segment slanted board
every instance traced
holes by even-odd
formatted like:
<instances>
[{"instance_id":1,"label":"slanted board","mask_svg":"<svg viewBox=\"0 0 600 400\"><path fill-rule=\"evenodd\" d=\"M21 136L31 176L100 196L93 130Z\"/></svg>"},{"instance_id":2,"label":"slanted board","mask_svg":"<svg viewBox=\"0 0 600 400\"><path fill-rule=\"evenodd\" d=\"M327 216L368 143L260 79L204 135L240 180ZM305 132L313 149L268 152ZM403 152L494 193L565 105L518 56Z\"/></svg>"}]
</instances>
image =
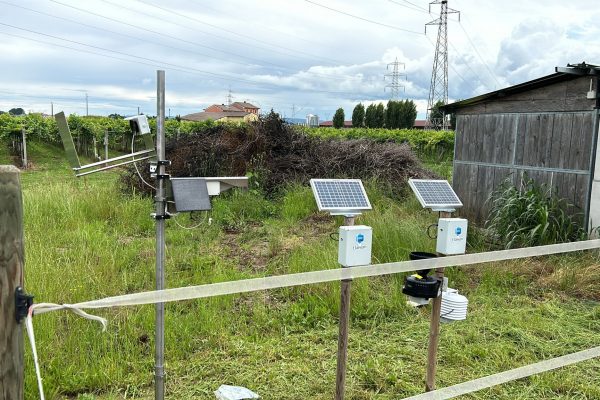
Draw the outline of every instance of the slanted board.
<instances>
[{"instance_id":1,"label":"slanted board","mask_svg":"<svg viewBox=\"0 0 600 400\"><path fill-rule=\"evenodd\" d=\"M72 136L69 129L66 117L64 112L60 112L55 114L55 118L61 138L66 154L68 161L72 168L78 168L81 166L75 147Z\"/></svg>"}]
</instances>

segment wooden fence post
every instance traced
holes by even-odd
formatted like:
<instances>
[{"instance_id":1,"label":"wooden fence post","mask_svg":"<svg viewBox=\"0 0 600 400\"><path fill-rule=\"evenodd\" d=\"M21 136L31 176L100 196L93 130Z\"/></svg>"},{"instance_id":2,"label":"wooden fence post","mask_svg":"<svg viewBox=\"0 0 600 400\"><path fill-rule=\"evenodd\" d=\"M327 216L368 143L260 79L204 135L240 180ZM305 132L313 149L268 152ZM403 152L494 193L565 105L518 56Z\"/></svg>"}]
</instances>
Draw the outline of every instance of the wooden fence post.
<instances>
[{"instance_id":1,"label":"wooden fence post","mask_svg":"<svg viewBox=\"0 0 600 400\"><path fill-rule=\"evenodd\" d=\"M348 332L350 320L351 284L352 280L341 280L341 290L340 313L339 325L338 346L337 360L335 400L343 400L345 392L345 384L347 360L348 342ZM344 222L344 226L354 226L354 216L346 216Z\"/></svg>"},{"instance_id":2,"label":"wooden fence post","mask_svg":"<svg viewBox=\"0 0 600 400\"><path fill-rule=\"evenodd\" d=\"M23 400L23 380L24 376L23 367L23 335L21 327L16 321L15 312L15 294L16 288L23 285L24 251L22 198L19 171L15 166L0 165L0 400Z\"/></svg>"},{"instance_id":3,"label":"wooden fence post","mask_svg":"<svg viewBox=\"0 0 600 400\"><path fill-rule=\"evenodd\" d=\"M432 311L430 323L430 330L428 350L426 384L426 391L431 391L435 390L435 381L437 362L437 354L439 339L441 312L441 308L442 296L440 295L432 300ZM435 272L436 274L436 278L443 282L444 274L444 268L437 268ZM447 218L451 217L451 213L447 212L440 212L440 218ZM443 256L439 252L437 256Z\"/></svg>"},{"instance_id":4,"label":"wooden fence post","mask_svg":"<svg viewBox=\"0 0 600 400\"><path fill-rule=\"evenodd\" d=\"M26 169L27 169L28 165L27 153L26 138L26 132L24 128L22 128L22 160L23 168Z\"/></svg>"}]
</instances>

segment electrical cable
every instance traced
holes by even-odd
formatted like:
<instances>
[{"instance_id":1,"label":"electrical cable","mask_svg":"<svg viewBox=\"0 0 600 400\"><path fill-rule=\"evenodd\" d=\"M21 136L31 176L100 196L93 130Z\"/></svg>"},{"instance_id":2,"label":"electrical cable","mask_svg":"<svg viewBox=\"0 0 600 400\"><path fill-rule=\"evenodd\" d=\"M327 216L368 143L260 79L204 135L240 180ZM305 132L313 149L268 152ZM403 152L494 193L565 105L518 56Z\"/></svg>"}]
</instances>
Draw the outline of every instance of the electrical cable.
<instances>
[{"instance_id":1,"label":"electrical cable","mask_svg":"<svg viewBox=\"0 0 600 400\"><path fill-rule=\"evenodd\" d=\"M137 162L134 161L133 164L136 171L141 181L146 185L156 191L157 190L156 187L155 187L147 182L142 176L137 166ZM134 152L134 142L136 134L136 132L133 132L132 138L132 142L131 147L132 155Z\"/></svg>"},{"instance_id":2,"label":"electrical cable","mask_svg":"<svg viewBox=\"0 0 600 400\"><path fill-rule=\"evenodd\" d=\"M117 32L112 30L84 23L67 18L55 15L8 2L0 0L0 3L19 8L27 10L31 12L65 21L82 26L107 32L117 35L134 39L146 43L150 43L167 48L190 53L218 60L242 65L247 66L248 64L244 62L221 58L198 52L182 48L151 41L124 33ZM198 45L216 51L220 51L219 49L211 48L213 47ZM240 58L245 56L239 55Z\"/></svg>"},{"instance_id":3,"label":"electrical cable","mask_svg":"<svg viewBox=\"0 0 600 400\"><path fill-rule=\"evenodd\" d=\"M463 26L463 25L459 20L459 25L464 33L475 52L486 68L490 75L494 80L498 86L499 88L501 85L496 76L492 71L479 52L476 47L471 38Z\"/></svg>"},{"instance_id":4,"label":"electrical cable","mask_svg":"<svg viewBox=\"0 0 600 400\"><path fill-rule=\"evenodd\" d=\"M330 7L310 0L304 0L307 2L312 4L329 10L335 12L357 19L374 24L386 27L392 29L419 35L422 35L423 33L387 24L379 22L365 18L336 9Z\"/></svg>"},{"instance_id":5,"label":"electrical cable","mask_svg":"<svg viewBox=\"0 0 600 400\"><path fill-rule=\"evenodd\" d=\"M415 7L408 6L408 5L392 0L387 0L390 2L399 6L416 11L417 11L430 15L429 11L425 9L420 8L420 7L415 5L415 4L409 2L405 2Z\"/></svg>"},{"instance_id":6,"label":"electrical cable","mask_svg":"<svg viewBox=\"0 0 600 400\"><path fill-rule=\"evenodd\" d=\"M334 60L330 60L317 56L313 54L283 46L278 45L267 42L248 35L241 34L231 30L212 24L197 18L174 11L173 8L165 8L147 1L141 0L136 0L140 3L154 7L170 14L173 14L192 21L215 28L236 36L251 40L249 46L259 48L266 49L263 47L250 44L256 42L265 44L272 47L280 48L292 53L293 54L283 53L278 51L267 49L265 50L277 53L298 58L302 58L293 53L303 54L313 58L319 58L335 65L340 62ZM221 36L216 35L212 33L207 33L207 34L221 38L225 40L231 41L239 43L239 39L238 41ZM107 0L101 0L108 3L115 4Z\"/></svg>"},{"instance_id":7,"label":"electrical cable","mask_svg":"<svg viewBox=\"0 0 600 400\"><path fill-rule=\"evenodd\" d=\"M184 226L177 221L176 215L179 215L177 214L169 214L173 216L172 220L176 223L176 225L183 229L188 230L192 230L196 229L202 225L203 225L203 221L198 223L199 224L189 227Z\"/></svg>"},{"instance_id":8,"label":"electrical cable","mask_svg":"<svg viewBox=\"0 0 600 400\"><path fill-rule=\"evenodd\" d=\"M228 81L234 80L258 87L264 87L264 84L257 81L237 78L226 75L201 70L176 64L168 63L161 61L133 55L122 52L63 38L56 36L0 22L0 24L12 28L72 43L108 52L115 53L129 57L145 60L156 63L163 63L163 65L125 59L100 53L97 53L44 41L7 33L8 32L0 32L0 34L5 34L11 36L19 37L24 39L71 49L72 50L89 53L125 61L148 65L155 67L164 68L166 64L173 70L186 73L207 74L213 76L217 79ZM374 99L378 97L359 93L342 92L322 90L294 88L294 90L310 93L324 93L337 95L354 96L366 99L369 98ZM288 87L274 85L278 89L288 89Z\"/></svg>"}]
</instances>

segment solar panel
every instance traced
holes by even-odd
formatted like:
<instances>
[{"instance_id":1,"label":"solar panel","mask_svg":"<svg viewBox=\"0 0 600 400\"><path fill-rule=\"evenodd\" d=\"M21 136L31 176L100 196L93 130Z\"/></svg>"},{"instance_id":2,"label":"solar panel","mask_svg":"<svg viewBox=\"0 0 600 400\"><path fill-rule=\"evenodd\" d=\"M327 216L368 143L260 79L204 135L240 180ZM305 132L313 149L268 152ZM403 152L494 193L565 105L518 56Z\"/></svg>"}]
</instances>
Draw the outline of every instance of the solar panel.
<instances>
[{"instance_id":1,"label":"solar panel","mask_svg":"<svg viewBox=\"0 0 600 400\"><path fill-rule=\"evenodd\" d=\"M455 209L464 206L447 180L431 180L409 179L409 184L423 207L425 208L438 209Z\"/></svg>"},{"instance_id":2,"label":"solar panel","mask_svg":"<svg viewBox=\"0 0 600 400\"><path fill-rule=\"evenodd\" d=\"M175 206L177 212L183 212L209 210L211 209L211 204L206 181L204 178L171 178L170 180Z\"/></svg>"},{"instance_id":3,"label":"solar panel","mask_svg":"<svg viewBox=\"0 0 600 400\"><path fill-rule=\"evenodd\" d=\"M350 211L358 212L361 210L370 210L372 208L363 186L361 180L357 179L311 179L310 183L319 209L321 211L339 212Z\"/></svg>"}]
</instances>

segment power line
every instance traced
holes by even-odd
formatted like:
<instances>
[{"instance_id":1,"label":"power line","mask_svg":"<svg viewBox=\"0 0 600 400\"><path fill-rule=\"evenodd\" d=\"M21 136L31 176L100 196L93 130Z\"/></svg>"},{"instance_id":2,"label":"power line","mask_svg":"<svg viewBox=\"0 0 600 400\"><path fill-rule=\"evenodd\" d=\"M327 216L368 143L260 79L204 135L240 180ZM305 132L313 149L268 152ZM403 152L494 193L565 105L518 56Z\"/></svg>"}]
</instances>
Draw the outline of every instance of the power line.
<instances>
[{"instance_id":1,"label":"power line","mask_svg":"<svg viewBox=\"0 0 600 400\"><path fill-rule=\"evenodd\" d=\"M89 44L48 34L0 22L1 25L20 30L68 42L95 49L139 59L146 61L157 63L161 63L164 65L188 69L199 73L213 76L219 78L244 82L255 83L252 81L246 80L241 78L237 78L222 74L202 70L195 68L182 66L166 62L145 57L137 56L127 53L109 49L102 47Z\"/></svg>"},{"instance_id":2,"label":"power line","mask_svg":"<svg viewBox=\"0 0 600 400\"><path fill-rule=\"evenodd\" d=\"M357 19L374 24L386 27L391 29L422 35L422 32L418 32L399 27L379 22L348 13L330 7L310 0L304 0L307 2L312 4L329 10L335 12Z\"/></svg>"},{"instance_id":3,"label":"power line","mask_svg":"<svg viewBox=\"0 0 600 400\"><path fill-rule=\"evenodd\" d=\"M32 41L70 49L76 51L88 53L115 59L122 61L131 62L165 69L165 64L173 70L186 73L206 74L214 76L218 79L229 81L233 80L243 82L253 86L264 87L265 83L257 81L237 78L225 75L170 63L161 62L161 61L133 55L92 45L90 45L80 42L62 38L56 36L6 24L0 23L2 25L40 35L77 44L82 46L89 47L105 51L143 60L141 61L131 60L90 51L39 40L17 35L1 32L0 33ZM308 89L301 89L277 85L273 85L278 89L292 89L296 91L301 91L309 93L323 93L337 95L347 95L365 98L368 97L374 97L363 93L330 91L326 90Z\"/></svg>"},{"instance_id":4,"label":"power line","mask_svg":"<svg viewBox=\"0 0 600 400\"><path fill-rule=\"evenodd\" d=\"M429 11L418 6L413 4L414 3L406 2L407 3L412 5L412 6L392 0L387 0L390 2L399 6L416 11L418 11L429 15L430 14Z\"/></svg>"},{"instance_id":5,"label":"power line","mask_svg":"<svg viewBox=\"0 0 600 400\"><path fill-rule=\"evenodd\" d=\"M212 27L242 38L250 39L253 42L257 42L265 44L269 46L282 49L292 53L292 54L277 52L289 56L299 57L294 54L295 53L303 54L313 58L319 58L333 63L334 65L341 62L338 61L320 57L313 54L298 50L295 50L288 47L270 43L266 41L260 40L255 37L238 33L234 31L209 23L200 19L183 14L173 10L165 8L144 0L137 0L138 2L157 8L170 14L173 14L186 19ZM217 36L223 39L233 41L232 39ZM115 4L107 0L101 0L108 3ZM262 48L262 47L250 44L253 47ZM267 51L275 51L271 50L267 49ZM207 34L214 35L209 33Z\"/></svg>"},{"instance_id":6,"label":"power line","mask_svg":"<svg viewBox=\"0 0 600 400\"><path fill-rule=\"evenodd\" d=\"M498 86L499 87L501 86L500 82L497 79L495 75L489 67L477 49L471 38L465 29L460 21L459 20L459 25L466 36L468 40L475 52L486 68Z\"/></svg>"},{"instance_id":7,"label":"power line","mask_svg":"<svg viewBox=\"0 0 600 400\"><path fill-rule=\"evenodd\" d=\"M55 0L49 0L51 1L65 7L69 7L78 11L99 17L119 24L124 25L148 32L174 40L204 48L256 62L261 66L261 63L273 66L282 69L295 72L295 70L281 65L258 59L242 55L238 53L232 52L190 41L150 29L109 17ZM146 15L163 22L165 22L163 19L137 10L135 10L103 0L118 7ZM305 71L305 72L316 76L320 76L332 79L342 80L346 78L326 74L322 74L311 71ZM204 56L238 64L247 65L239 62L229 60L207 55ZM59 18L69 20L65 18L57 17ZM105 30L105 28L96 28ZM137 39L142 41L145 39ZM199 31L204 33L204 31ZM176 24L171 22L169 23Z\"/></svg>"},{"instance_id":8,"label":"power line","mask_svg":"<svg viewBox=\"0 0 600 400\"><path fill-rule=\"evenodd\" d=\"M89 24L84 23L67 18L55 15L30 8L15 4L6 1L0 0L0 3L19 8L35 13L65 21L75 24L125 37L131 38L146 43L150 43L167 48L197 55L236 64L247 66L249 64L242 62L229 59L221 58L203 53L157 42L152 41L138 37ZM345 80L345 77L334 76L325 74L322 74L310 71L305 71L305 72L316 76L320 76L340 80ZM265 64L271 65L286 70L296 72L296 70L273 63L265 62ZM239 55L240 58L245 56Z\"/></svg>"}]
</instances>

